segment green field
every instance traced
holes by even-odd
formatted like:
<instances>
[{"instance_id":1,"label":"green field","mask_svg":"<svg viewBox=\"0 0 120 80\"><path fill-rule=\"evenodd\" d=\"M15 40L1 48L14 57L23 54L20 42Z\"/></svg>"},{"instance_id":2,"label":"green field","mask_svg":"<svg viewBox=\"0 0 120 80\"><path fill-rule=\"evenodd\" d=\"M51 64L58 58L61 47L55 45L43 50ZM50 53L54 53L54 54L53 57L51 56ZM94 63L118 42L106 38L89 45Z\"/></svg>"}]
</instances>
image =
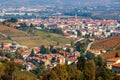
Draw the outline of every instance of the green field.
<instances>
[{"instance_id":1,"label":"green field","mask_svg":"<svg viewBox=\"0 0 120 80\"><path fill-rule=\"evenodd\" d=\"M0 32L2 35L0 35L0 42L8 42L12 41L12 40L17 42L22 45L24 45L30 47L34 47L38 46L38 47L42 45L48 46L51 45L55 45L59 43L60 44L70 43L71 41L68 39L67 39L60 35L51 33L47 33L42 31L36 30L38 31L34 32L34 35L32 35L26 32L12 28L4 26L0 26ZM10 39L9 39L5 37L10 37ZM4 35L5 35L6 36L2 36Z\"/></svg>"},{"instance_id":2,"label":"green field","mask_svg":"<svg viewBox=\"0 0 120 80\"><path fill-rule=\"evenodd\" d=\"M12 40L14 40L21 44L22 45L28 46L31 47L44 45L47 46L52 45L56 45L57 43L62 44L68 43L72 42L68 39L67 39L60 35L56 34L43 32L41 31L37 31L36 33L35 31L35 36L23 37L12 37Z\"/></svg>"}]
</instances>

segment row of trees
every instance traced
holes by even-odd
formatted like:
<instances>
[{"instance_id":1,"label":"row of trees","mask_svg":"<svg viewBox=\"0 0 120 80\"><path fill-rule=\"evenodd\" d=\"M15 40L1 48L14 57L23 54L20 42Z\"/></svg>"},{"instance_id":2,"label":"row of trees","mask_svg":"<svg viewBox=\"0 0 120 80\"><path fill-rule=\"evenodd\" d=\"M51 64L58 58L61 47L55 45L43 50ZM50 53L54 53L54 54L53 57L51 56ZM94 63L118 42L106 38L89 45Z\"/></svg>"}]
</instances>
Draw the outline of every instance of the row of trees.
<instances>
[{"instance_id":1,"label":"row of trees","mask_svg":"<svg viewBox=\"0 0 120 80\"><path fill-rule=\"evenodd\" d=\"M20 71L25 68L24 67L24 66L21 65L17 63L11 61L3 60L2 62L1 60L2 66L0 66L0 80L36 80L37 79L35 75L33 73L25 71Z\"/></svg>"},{"instance_id":2,"label":"row of trees","mask_svg":"<svg viewBox=\"0 0 120 80\"><path fill-rule=\"evenodd\" d=\"M51 45L50 48L46 48L43 44L40 48L40 53L44 54L48 54L53 53L53 54L58 52L58 49L55 49L54 46ZM34 50L32 49L30 56L34 56L35 54Z\"/></svg>"},{"instance_id":3,"label":"row of trees","mask_svg":"<svg viewBox=\"0 0 120 80\"><path fill-rule=\"evenodd\" d=\"M91 60L87 61L84 56L81 56L78 61L77 64L71 65L58 65L54 68L48 73L41 78L41 80L119 80L120 76L117 76L108 69L107 68L105 63L102 57L100 56L97 57L93 60Z\"/></svg>"}]
</instances>

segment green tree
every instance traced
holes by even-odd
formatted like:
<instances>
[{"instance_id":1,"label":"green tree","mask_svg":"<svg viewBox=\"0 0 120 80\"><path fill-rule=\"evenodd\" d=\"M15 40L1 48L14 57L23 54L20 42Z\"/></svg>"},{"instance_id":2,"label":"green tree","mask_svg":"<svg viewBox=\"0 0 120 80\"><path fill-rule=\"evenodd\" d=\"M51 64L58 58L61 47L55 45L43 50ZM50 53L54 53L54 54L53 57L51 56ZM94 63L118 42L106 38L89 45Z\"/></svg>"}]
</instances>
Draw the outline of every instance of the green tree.
<instances>
[{"instance_id":1,"label":"green tree","mask_svg":"<svg viewBox=\"0 0 120 80\"><path fill-rule=\"evenodd\" d=\"M17 18L12 18L7 21L11 22L15 23L18 22Z\"/></svg>"},{"instance_id":2,"label":"green tree","mask_svg":"<svg viewBox=\"0 0 120 80\"><path fill-rule=\"evenodd\" d=\"M96 71L96 79L102 78L100 79L104 80L109 80L113 77L113 73L108 69L106 67L102 66L103 67L98 67Z\"/></svg>"},{"instance_id":3,"label":"green tree","mask_svg":"<svg viewBox=\"0 0 120 80\"><path fill-rule=\"evenodd\" d=\"M49 78L49 80L60 80L57 75L55 71L52 70L50 73Z\"/></svg>"},{"instance_id":4,"label":"green tree","mask_svg":"<svg viewBox=\"0 0 120 80\"><path fill-rule=\"evenodd\" d=\"M55 46L51 45L50 46L50 51L52 54L53 47Z\"/></svg>"},{"instance_id":5,"label":"green tree","mask_svg":"<svg viewBox=\"0 0 120 80\"><path fill-rule=\"evenodd\" d=\"M40 26L43 30L45 28L44 24L40 24Z\"/></svg>"},{"instance_id":6,"label":"green tree","mask_svg":"<svg viewBox=\"0 0 120 80\"><path fill-rule=\"evenodd\" d=\"M82 35L81 34L80 30L75 30L77 31L77 35L78 37Z\"/></svg>"},{"instance_id":7,"label":"green tree","mask_svg":"<svg viewBox=\"0 0 120 80\"><path fill-rule=\"evenodd\" d=\"M20 58L21 54L21 52L17 49L15 53L15 55L16 59Z\"/></svg>"},{"instance_id":8,"label":"green tree","mask_svg":"<svg viewBox=\"0 0 120 80\"><path fill-rule=\"evenodd\" d=\"M77 65L78 70L83 71L85 70L86 62L86 60L84 56L80 56L78 60Z\"/></svg>"},{"instance_id":9,"label":"green tree","mask_svg":"<svg viewBox=\"0 0 120 80\"><path fill-rule=\"evenodd\" d=\"M4 43L2 41L1 46L2 50L4 47Z\"/></svg>"},{"instance_id":10,"label":"green tree","mask_svg":"<svg viewBox=\"0 0 120 80\"><path fill-rule=\"evenodd\" d=\"M119 54L117 53L116 52L115 57L119 57Z\"/></svg>"},{"instance_id":11,"label":"green tree","mask_svg":"<svg viewBox=\"0 0 120 80\"><path fill-rule=\"evenodd\" d=\"M31 23L29 27L32 28L34 27L32 23Z\"/></svg>"},{"instance_id":12,"label":"green tree","mask_svg":"<svg viewBox=\"0 0 120 80\"><path fill-rule=\"evenodd\" d=\"M92 53L88 51L86 54L87 60L94 60L95 58L95 54Z\"/></svg>"},{"instance_id":13,"label":"green tree","mask_svg":"<svg viewBox=\"0 0 120 80\"><path fill-rule=\"evenodd\" d=\"M74 66L71 66L67 65L68 78L66 79L71 80L83 80L83 75L81 71L76 68L78 67Z\"/></svg>"},{"instance_id":14,"label":"green tree","mask_svg":"<svg viewBox=\"0 0 120 80\"><path fill-rule=\"evenodd\" d=\"M33 48L29 56L35 56L35 53Z\"/></svg>"},{"instance_id":15,"label":"green tree","mask_svg":"<svg viewBox=\"0 0 120 80\"><path fill-rule=\"evenodd\" d=\"M84 80L95 80L95 75L96 69L95 64L93 60L91 60L87 62L86 65L84 75Z\"/></svg>"},{"instance_id":16,"label":"green tree","mask_svg":"<svg viewBox=\"0 0 120 80\"><path fill-rule=\"evenodd\" d=\"M74 43L75 42L71 41L71 47L74 47Z\"/></svg>"},{"instance_id":17,"label":"green tree","mask_svg":"<svg viewBox=\"0 0 120 80\"><path fill-rule=\"evenodd\" d=\"M96 66L97 66L96 69L96 79L106 80L110 80L113 75L113 73L106 67L106 63L104 59L100 56L98 56L96 60L95 58Z\"/></svg>"},{"instance_id":18,"label":"green tree","mask_svg":"<svg viewBox=\"0 0 120 80\"><path fill-rule=\"evenodd\" d=\"M49 54L50 54L50 49L48 48L46 48L46 53Z\"/></svg>"},{"instance_id":19,"label":"green tree","mask_svg":"<svg viewBox=\"0 0 120 80\"><path fill-rule=\"evenodd\" d=\"M40 53L46 54L44 53L46 53L46 49L44 45L43 44L40 48Z\"/></svg>"},{"instance_id":20,"label":"green tree","mask_svg":"<svg viewBox=\"0 0 120 80\"><path fill-rule=\"evenodd\" d=\"M18 68L16 63L12 62L7 62L4 66L4 73L5 73L2 77L3 80L13 80L14 76L13 74L17 69Z\"/></svg>"},{"instance_id":21,"label":"green tree","mask_svg":"<svg viewBox=\"0 0 120 80\"><path fill-rule=\"evenodd\" d=\"M65 52L66 50L66 52L70 52L70 48L66 48Z\"/></svg>"}]
</instances>

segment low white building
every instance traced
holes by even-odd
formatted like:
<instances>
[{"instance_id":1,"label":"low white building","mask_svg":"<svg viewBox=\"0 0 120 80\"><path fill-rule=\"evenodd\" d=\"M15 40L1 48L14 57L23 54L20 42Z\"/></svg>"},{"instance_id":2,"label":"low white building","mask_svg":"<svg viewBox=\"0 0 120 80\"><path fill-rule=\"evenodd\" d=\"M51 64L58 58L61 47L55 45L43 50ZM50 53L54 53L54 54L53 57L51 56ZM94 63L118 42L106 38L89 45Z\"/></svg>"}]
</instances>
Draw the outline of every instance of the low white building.
<instances>
[{"instance_id":1,"label":"low white building","mask_svg":"<svg viewBox=\"0 0 120 80\"><path fill-rule=\"evenodd\" d=\"M116 64L113 64L112 67L112 72L119 74L120 74L120 63Z\"/></svg>"},{"instance_id":2,"label":"low white building","mask_svg":"<svg viewBox=\"0 0 120 80\"><path fill-rule=\"evenodd\" d=\"M120 63L120 58L111 58L107 59L107 67L110 69L112 69L112 65Z\"/></svg>"}]
</instances>

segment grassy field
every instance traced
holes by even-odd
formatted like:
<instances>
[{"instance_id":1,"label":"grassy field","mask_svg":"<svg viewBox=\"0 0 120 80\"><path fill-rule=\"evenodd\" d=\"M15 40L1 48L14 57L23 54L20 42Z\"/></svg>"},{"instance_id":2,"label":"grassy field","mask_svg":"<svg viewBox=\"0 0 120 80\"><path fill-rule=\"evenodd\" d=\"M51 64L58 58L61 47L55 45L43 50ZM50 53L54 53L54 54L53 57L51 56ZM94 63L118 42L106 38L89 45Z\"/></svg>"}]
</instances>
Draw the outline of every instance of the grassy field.
<instances>
[{"instance_id":1,"label":"grassy field","mask_svg":"<svg viewBox=\"0 0 120 80\"><path fill-rule=\"evenodd\" d=\"M52 45L56 45L59 41L59 45L60 44L70 43L71 41L70 40L65 38L62 36L57 34L49 33L50 34L41 31L37 31L36 33L35 31L35 36L23 37L13 37L12 39L23 45L31 47L44 45L47 46Z\"/></svg>"},{"instance_id":2,"label":"grassy field","mask_svg":"<svg viewBox=\"0 0 120 80\"><path fill-rule=\"evenodd\" d=\"M57 43L62 44L68 43L72 42L68 39L67 39L60 35L51 33L47 33L42 31L36 31L34 34L34 36L27 33L23 31L8 27L4 26L0 26L0 33L4 34L7 38L9 36L11 40L15 41L21 44L22 45L28 46L29 47L33 47L38 46L38 47L42 45L48 46L51 45L56 45ZM0 42L10 42L10 40L9 40L2 35L0 35Z\"/></svg>"}]
</instances>

